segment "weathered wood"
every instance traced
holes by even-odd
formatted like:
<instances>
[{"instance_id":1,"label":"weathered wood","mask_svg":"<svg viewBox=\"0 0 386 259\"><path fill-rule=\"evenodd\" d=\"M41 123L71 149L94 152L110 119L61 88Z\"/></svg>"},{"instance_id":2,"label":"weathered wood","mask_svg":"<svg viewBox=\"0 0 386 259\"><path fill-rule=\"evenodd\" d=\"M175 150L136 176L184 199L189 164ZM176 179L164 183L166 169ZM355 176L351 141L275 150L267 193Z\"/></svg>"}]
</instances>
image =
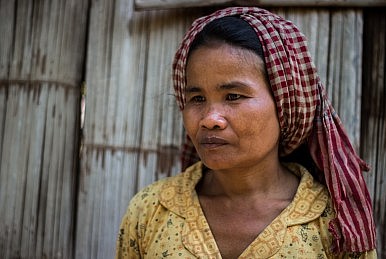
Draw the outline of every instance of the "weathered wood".
<instances>
[{"instance_id":1,"label":"weathered wood","mask_svg":"<svg viewBox=\"0 0 386 259\"><path fill-rule=\"evenodd\" d=\"M83 132L80 167L80 177L78 199L77 226L75 245L76 245L75 258L113 258L115 249L115 242L118 231L118 225L127 206L127 201L136 192L137 158L140 152L139 143L141 128L143 86L141 84L145 74L146 34L140 35L144 25L144 19L133 24L132 1L99 1L93 3L90 13L89 41L87 43L86 82L86 111ZM145 13L140 16L145 17Z\"/></svg>"},{"instance_id":2,"label":"weathered wood","mask_svg":"<svg viewBox=\"0 0 386 259\"><path fill-rule=\"evenodd\" d=\"M386 258L386 197L385 193L386 187L386 90L386 79L385 75L386 61L386 8L378 10L369 9L365 11L364 27L363 80L362 114L361 135L361 150L365 160L371 165L372 169L368 174L365 174L371 195L373 199L374 216L376 220L378 253L379 258Z\"/></svg>"},{"instance_id":3,"label":"weathered wood","mask_svg":"<svg viewBox=\"0 0 386 259\"><path fill-rule=\"evenodd\" d=\"M77 230L76 247L76 258L110 258L114 255L116 238L120 221L131 197L142 186L153 181L158 177L157 158L165 158L158 147L163 146L163 141L157 137L158 128L157 124L151 124L151 133L146 132L150 137L148 142L142 144L143 132L148 123L157 122L158 118L144 107L150 102L159 105L164 89L170 85L152 85L147 89L147 68L148 62L156 62L154 66L163 67L158 61L149 61L149 25L148 13L133 14L131 9L132 3L127 1L100 1L94 5L91 14L91 32L88 48L87 75L87 106L85 119L84 138L81 165L81 177L79 197L79 206L83 209L78 211L77 222L83 227ZM177 143L170 143L171 148ZM168 62L164 58L161 62Z\"/></svg>"},{"instance_id":4,"label":"weathered wood","mask_svg":"<svg viewBox=\"0 0 386 259\"><path fill-rule=\"evenodd\" d=\"M337 10L333 10L331 14L331 29L329 46L328 67L328 76L326 85L330 99L344 124L347 132L356 150L359 151L360 135L361 87L362 83L361 73L362 67L362 50L363 22L362 11L357 9L343 11Z\"/></svg>"},{"instance_id":5,"label":"weathered wood","mask_svg":"<svg viewBox=\"0 0 386 259\"><path fill-rule=\"evenodd\" d=\"M178 152L182 138L182 123L180 114L174 98L174 94L171 83L171 64L174 53L185 30L188 25L181 17L181 13L168 11L158 11L156 12L149 12L148 16L149 22L149 44L147 47L148 54L147 61L147 72L145 84L144 103L144 113L141 140L141 145L145 150L150 149L159 149L159 151L153 158L150 153L147 157L140 156L140 163L144 167L140 167L139 175L146 177L139 180L139 188L143 187L149 183L163 176L168 176L174 171L179 168ZM147 172L156 170L157 175L150 176ZM154 159L154 162L149 163L149 159ZM156 168L146 168L149 166L156 166ZM192 15L188 23L193 19Z\"/></svg>"},{"instance_id":6,"label":"weathered wood","mask_svg":"<svg viewBox=\"0 0 386 259\"><path fill-rule=\"evenodd\" d=\"M386 6L386 0L371 0L367 1L361 0L296 0L135 0L135 7L137 10L152 9L160 9L175 8L208 6L221 5L255 6L268 7L319 7L333 6L358 7L381 6Z\"/></svg>"},{"instance_id":7,"label":"weathered wood","mask_svg":"<svg viewBox=\"0 0 386 259\"><path fill-rule=\"evenodd\" d=\"M2 38L0 51L0 158L0 253L2 258L71 258L73 250L74 224L74 212L76 192L76 176L78 153L78 115L79 95L78 86L82 80L87 10L88 6L86 1L16 1L0 0L0 34Z\"/></svg>"},{"instance_id":8,"label":"weathered wood","mask_svg":"<svg viewBox=\"0 0 386 259\"><path fill-rule=\"evenodd\" d=\"M14 1L0 0L0 34L2 38L0 46L0 255L6 258L113 258L118 226L132 196L141 188L160 178L177 173L179 168L177 151L183 137L181 119L173 97L170 73L173 54L186 29L195 18L207 13L209 9L195 9L133 12L134 0L93 1L89 7L86 1L67 0L63 1ZM385 182L386 155L385 58L385 9L375 12L368 10L364 26L365 34L364 54L361 53L363 23L361 9L275 8L271 10L295 22L309 39L309 47L323 82L356 147L361 143L361 151L365 159L373 166L372 173L366 176L374 202L374 208L378 231L378 251L380 258L385 257L386 237L384 233L386 213ZM78 177L77 173L79 112L79 87L83 78L83 62L87 55L85 76L87 89L85 119ZM221 1L200 1L204 4L214 5ZM86 23L89 13L88 36L86 43ZM356 1L352 0L341 4L353 6ZM361 93L362 66L364 87Z\"/></svg>"},{"instance_id":9,"label":"weathered wood","mask_svg":"<svg viewBox=\"0 0 386 259\"><path fill-rule=\"evenodd\" d=\"M177 173L180 169L177 151L181 143L182 135L181 119L172 94L171 79L171 63L174 52L188 25L194 18L182 11L148 12L132 13L132 1L97 1L91 10L90 25L90 36L88 48L87 73L87 96L83 146L81 156L81 177L78 206L77 225L82 227L77 229L76 238L76 258L112 258L115 252L115 246L119 225L130 199L138 190L160 178Z\"/></svg>"}]
</instances>

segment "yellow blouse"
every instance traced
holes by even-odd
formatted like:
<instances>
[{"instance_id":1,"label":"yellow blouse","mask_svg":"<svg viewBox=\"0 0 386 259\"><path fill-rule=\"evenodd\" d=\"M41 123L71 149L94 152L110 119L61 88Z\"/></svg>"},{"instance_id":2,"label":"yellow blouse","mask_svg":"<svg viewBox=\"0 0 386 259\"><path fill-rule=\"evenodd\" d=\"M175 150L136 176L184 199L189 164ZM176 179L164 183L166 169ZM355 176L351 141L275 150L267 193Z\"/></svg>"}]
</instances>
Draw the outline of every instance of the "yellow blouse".
<instances>
[{"instance_id":1,"label":"yellow blouse","mask_svg":"<svg viewBox=\"0 0 386 259\"><path fill-rule=\"evenodd\" d=\"M202 176L202 164L198 162L179 175L161 180L147 187L138 193L131 201L127 211L122 221L118 237L116 259L129 258L221 258L220 253L200 205L195 188ZM294 198L287 208L266 227L238 258L254 258L313 258L317 259L326 258L376 258L375 250L360 254L343 254L336 257L330 252L331 242L331 235L328 231L328 222L335 216L327 189L315 180L306 169L297 164L287 164L288 169L301 178L299 186Z\"/></svg>"}]
</instances>

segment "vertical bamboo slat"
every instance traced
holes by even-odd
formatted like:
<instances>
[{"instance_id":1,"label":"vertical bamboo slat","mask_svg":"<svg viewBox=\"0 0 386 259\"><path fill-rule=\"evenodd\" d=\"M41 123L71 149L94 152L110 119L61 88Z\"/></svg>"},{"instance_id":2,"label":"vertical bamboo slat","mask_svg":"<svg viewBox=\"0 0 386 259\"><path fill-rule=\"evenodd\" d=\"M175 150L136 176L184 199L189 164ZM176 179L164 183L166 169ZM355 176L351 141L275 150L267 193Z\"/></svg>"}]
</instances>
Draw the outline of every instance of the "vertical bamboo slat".
<instances>
[{"instance_id":1,"label":"vertical bamboo slat","mask_svg":"<svg viewBox=\"0 0 386 259\"><path fill-rule=\"evenodd\" d=\"M4 37L1 39L0 52L0 80L8 78L9 68L9 63L11 60L11 53L13 42L12 37ZM7 88L3 86L5 84L0 84L0 159L2 155L3 138L5 126L6 108L6 101L8 90ZM12 1L0 1L0 17L7 17L12 20L15 12L15 3ZM7 35L11 36L14 32L14 28L15 24L12 22L0 22L0 35ZM0 242L0 252L5 245ZM2 174L0 170L0 178ZM1 165L1 159L0 161L0 167Z\"/></svg>"},{"instance_id":2,"label":"vertical bamboo slat","mask_svg":"<svg viewBox=\"0 0 386 259\"><path fill-rule=\"evenodd\" d=\"M175 11L157 11L148 13L149 25L148 30L149 32L147 64L146 68L147 70L145 84L143 120L141 140L141 147L145 150L154 150L157 152L148 152L139 158L139 180L138 189L140 189L157 179L177 171L179 167L178 152L182 138L182 125L180 113L175 101L172 86L171 72L172 58L186 27L183 17Z\"/></svg>"},{"instance_id":3,"label":"vertical bamboo slat","mask_svg":"<svg viewBox=\"0 0 386 259\"><path fill-rule=\"evenodd\" d=\"M329 60L328 81L327 87L329 92L330 97L335 109L339 115L345 126L347 132L356 150L359 150L360 136L360 123L361 91L362 80L361 76L362 64L362 47L363 25L363 15L361 10L355 10L346 9L343 11L332 11L331 22L331 32Z\"/></svg>"},{"instance_id":4,"label":"vertical bamboo slat","mask_svg":"<svg viewBox=\"0 0 386 259\"><path fill-rule=\"evenodd\" d=\"M374 213L377 229L377 234L378 254L379 258L386 258L386 235L385 231L386 225L386 197L385 193L386 185L386 79L385 75L386 67L386 8L375 10L370 9L365 11L364 30L364 51L363 55L364 59L363 72L363 96L362 100L361 149L365 159L372 167L371 171L366 175L368 184L373 201Z\"/></svg>"},{"instance_id":5,"label":"vertical bamboo slat","mask_svg":"<svg viewBox=\"0 0 386 259\"><path fill-rule=\"evenodd\" d=\"M0 253L2 258L71 258L73 249L74 226L75 190L78 141L78 118L79 94L78 86L82 79L87 10L87 3L83 1L12 1L0 0L0 33L1 37L0 68L0 130L0 220Z\"/></svg>"}]
</instances>

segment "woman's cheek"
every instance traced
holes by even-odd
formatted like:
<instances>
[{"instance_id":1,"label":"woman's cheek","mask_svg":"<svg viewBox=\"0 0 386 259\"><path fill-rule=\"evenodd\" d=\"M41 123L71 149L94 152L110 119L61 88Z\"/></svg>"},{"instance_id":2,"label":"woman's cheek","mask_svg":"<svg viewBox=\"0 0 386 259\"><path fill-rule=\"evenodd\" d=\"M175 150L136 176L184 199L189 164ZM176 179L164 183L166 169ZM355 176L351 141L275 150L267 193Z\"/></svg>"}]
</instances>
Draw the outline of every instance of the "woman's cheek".
<instances>
[{"instance_id":1,"label":"woman's cheek","mask_svg":"<svg viewBox=\"0 0 386 259\"><path fill-rule=\"evenodd\" d=\"M193 130L196 128L199 122L197 120L197 112L196 112L192 109L188 107L186 107L183 111L182 113L183 117L183 122L185 129L190 137L192 137L191 135Z\"/></svg>"}]
</instances>

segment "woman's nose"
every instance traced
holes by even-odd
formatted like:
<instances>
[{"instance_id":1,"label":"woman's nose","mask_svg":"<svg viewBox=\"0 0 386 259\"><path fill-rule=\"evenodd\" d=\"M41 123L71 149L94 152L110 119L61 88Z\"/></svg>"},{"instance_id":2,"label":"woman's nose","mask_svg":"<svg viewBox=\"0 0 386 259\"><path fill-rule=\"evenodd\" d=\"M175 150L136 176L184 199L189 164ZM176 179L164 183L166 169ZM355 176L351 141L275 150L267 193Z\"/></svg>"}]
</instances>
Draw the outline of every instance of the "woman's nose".
<instances>
[{"instance_id":1,"label":"woman's nose","mask_svg":"<svg viewBox=\"0 0 386 259\"><path fill-rule=\"evenodd\" d=\"M200 122L200 127L202 127L208 129L225 129L227 125L227 121L224 116L222 112L218 109L211 107L208 112L206 112Z\"/></svg>"}]
</instances>

